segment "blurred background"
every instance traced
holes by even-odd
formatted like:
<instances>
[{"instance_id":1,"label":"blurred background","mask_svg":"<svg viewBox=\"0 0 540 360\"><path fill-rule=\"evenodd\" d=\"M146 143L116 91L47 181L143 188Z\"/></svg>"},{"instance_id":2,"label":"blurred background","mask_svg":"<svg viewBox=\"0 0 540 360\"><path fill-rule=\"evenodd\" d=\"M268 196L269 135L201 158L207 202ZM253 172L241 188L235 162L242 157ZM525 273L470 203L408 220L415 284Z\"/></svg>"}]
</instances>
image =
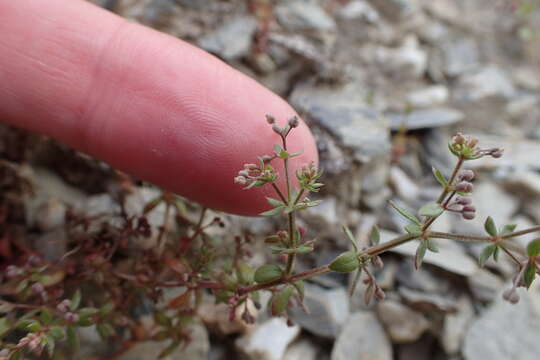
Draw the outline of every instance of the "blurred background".
<instances>
[{"instance_id":1,"label":"blurred background","mask_svg":"<svg viewBox=\"0 0 540 360\"><path fill-rule=\"evenodd\" d=\"M521 229L540 222L540 0L91 0L121 16L175 36L207 50L288 100L312 129L317 139L326 186L321 193L322 205L308 210L299 220L317 240L316 251L299 264L300 270L325 264L350 246L340 229L348 224L357 238L364 242L372 225L378 222L385 240L403 231L404 221L386 206L389 199L412 211L437 197L439 190L430 170L433 165L448 175L456 161L445 144L457 130L479 137L481 147L504 147L503 159L483 159L466 164L477 172L473 197L478 217L470 222L448 213L436 222L434 230L484 235L483 223L489 214L500 225L514 223ZM349 297L346 289L351 280L345 275L324 275L306 284L306 304L311 313L292 311L293 328L260 312L256 325L229 324L226 306L203 303L202 322L191 332L192 344L169 355L169 359L331 360L426 360L430 359L481 360L538 359L540 352L540 288L520 292L521 302L512 306L500 298L515 272L514 265L504 257L497 263L490 260L485 268L478 267L477 259L482 247L440 240L440 253L427 255L424 266L416 272L413 265L415 246L404 246L382 256L386 266L374 273L387 295L386 301L365 306L360 285L355 296ZM21 202L10 218L24 225L18 231L29 236L31 246L51 260L60 258L69 246L63 227L66 210L75 208L88 214L110 214L120 211L113 201L123 181L108 166L41 137L0 125L0 158L22 169L34 185L34 196ZM219 214L226 227L213 230L216 236L247 234L259 240L280 227L279 219L251 219ZM111 345L100 341L93 328L84 328L80 359L106 358ZM136 345L117 359L153 359L167 344L150 342ZM152 199L160 190L141 185L136 198ZM254 240L254 262L260 264L269 253ZM9 182L10 168L2 167L4 191L18 191ZM532 237L520 238L525 245Z\"/></svg>"}]
</instances>

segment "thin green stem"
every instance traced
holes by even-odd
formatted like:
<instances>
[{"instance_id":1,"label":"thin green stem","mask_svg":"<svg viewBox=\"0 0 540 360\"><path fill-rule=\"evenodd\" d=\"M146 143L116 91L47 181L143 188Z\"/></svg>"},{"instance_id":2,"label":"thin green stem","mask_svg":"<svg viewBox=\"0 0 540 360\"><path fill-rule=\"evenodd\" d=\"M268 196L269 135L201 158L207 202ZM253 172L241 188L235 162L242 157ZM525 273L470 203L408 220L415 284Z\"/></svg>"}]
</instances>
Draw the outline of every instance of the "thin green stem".
<instances>
[{"instance_id":1,"label":"thin green stem","mask_svg":"<svg viewBox=\"0 0 540 360\"><path fill-rule=\"evenodd\" d=\"M296 235L295 212L294 210L288 214L289 236L289 248L293 248L297 247ZM289 171L289 163L288 158L283 158L287 193L287 199L286 203L290 206L294 206L294 203L292 202L291 181ZM295 264L296 253L288 254L285 274L290 275L293 273ZM286 136L282 136L283 149L287 152L287 147Z\"/></svg>"},{"instance_id":2,"label":"thin green stem","mask_svg":"<svg viewBox=\"0 0 540 360\"><path fill-rule=\"evenodd\" d=\"M281 200L285 203L287 203L287 200L282 193L275 183L273 183L271 184L277 194Z\"/></svg>"}]
</instances>

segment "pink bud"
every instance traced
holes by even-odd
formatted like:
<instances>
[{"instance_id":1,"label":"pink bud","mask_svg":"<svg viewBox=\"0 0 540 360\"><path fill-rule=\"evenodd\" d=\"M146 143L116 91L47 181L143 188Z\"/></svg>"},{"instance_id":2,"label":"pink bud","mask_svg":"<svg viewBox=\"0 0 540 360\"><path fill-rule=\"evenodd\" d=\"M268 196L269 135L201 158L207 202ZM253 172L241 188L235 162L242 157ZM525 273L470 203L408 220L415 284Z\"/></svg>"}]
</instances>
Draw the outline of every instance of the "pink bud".
<instances>
[{"instance_id":1,"label":"pink bud","mask_svg":"<svg viewBox=\"0 0 540 360\"><path fill-rule=\"evenodd\" d=\"M267 123L271 125L272 124L274 124L276 120L275 120L274 116L268 114L266 115L265 115Z\"/></svg>"}]
</instances>

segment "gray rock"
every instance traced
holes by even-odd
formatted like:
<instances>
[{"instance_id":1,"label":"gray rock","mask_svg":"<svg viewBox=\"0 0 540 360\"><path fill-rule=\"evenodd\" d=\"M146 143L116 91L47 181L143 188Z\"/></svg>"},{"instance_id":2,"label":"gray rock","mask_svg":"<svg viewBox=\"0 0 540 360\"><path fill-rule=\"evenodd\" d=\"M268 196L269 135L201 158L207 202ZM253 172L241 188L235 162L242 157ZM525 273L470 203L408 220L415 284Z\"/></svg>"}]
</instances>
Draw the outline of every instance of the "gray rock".
<instances>
[{"instance_id":1,"label":"gray rock","mask_svg":"<svg viewBox=\"0 0 540 360\"><path fill-rule=\"evenodd\" d=\"M455 299L447 295L433 294L429 294L409 289L405 287L399 287L399 293L407 304L408 304L413 308L422 312L433 312L444 313L455 312L457 307L457 303Z\"/></svg>"},{"instance_id":2,"label":"gray rock","mask_svg":"<svg viewBox=\"0 0 540 360\"><path fill-rule=\"evenodd\" d=\"M420 193L420 189L416 182L415 182L402 170L396 166L392 166L390 169L390 175L389 179L391 184L400 198L408 202L414 200L418 199Z\"/></svg>"},{"instance_id":3,"label":"gray rock","mask_svg":"<svg viewBox=\"0 0 540 360\"><path fill-rule=\"evenodd\" d=\"M341 287L330 289L325 289L315 285L305 283L305 296L304 303L309 311L308 315L299 308L297 306L289 311L291 319L296 322L303 328L319 336L329 338L335 338L338 334L349 315L349 297L346 290Z\"/></svg>"},{"instance_id":4,"label":"gray rock","mask_svg":"<svg viewBox=\"0 0 540 360\"><path fill-rule=\"evenodd\" d=\"M332 17L327 14L316 2L307 0L288 0L275 7L275 13L278 20L281 25L290 30L310 30L327 31L336 29L336 25Z\"/></svg>"},{"instance_id":5,"label":"gray rock","mask_svg":"<svg viewBox=\"0 0 540 360\"><path fill-rule=\"evenodd\" d=\"M334 345L331 356L331 360L349 360L353 359L372 360L392 360L392 346L382 326L376 316L372 312L357 312L351 315L348 320Z\"/></svg>"},{"instance_id":6,"label":"gray rock","mask_svg":"<svg viewBox=\"0 0 540 360\"><path fill-rule=\"evenodd\" d=\"M407 97L407 102L415 108L420 107L430 107L443 104L448 100L449 96L449 92L447 87L442 85L435 85L410 92Z\"/></svg>"},{"instance_id":7,"label":"gray rock","mask_svg":"<svg viewBox=\"0 0 540 360\"><path fill-rule=\"evenodd\" d=\"M518 170L518 171L511 173L509 177L505 179L505 187L512 193L517 195L522 198L529 198L540 197L540 174L532 171Z\"/></svg>"},{"instance_id":8,"label":"gray rock","mask_svg":"<svg viewBox=\"0 0 540 360\"><path fill-rule=\"evenodd\" d=\"M538 69L527 67L519 67L512 70L512 75L513 79L517 85L525 89L533 91L540 91L540 75L537 70Z\"/></svg>"},{"instance_id":9,"label":"gray rock","mask_svg":"<svg viewBox=\"0 0 540 360\"><path fill-rule=\"evenodd\" d=\"M392 130L398 130L404 126L409 130L412 130L438 127L451 125L461 121L464 117L463 113L457 110L449 108L435 108L431 109L427 109L415 110L407 114L387 114L387 116L390 121L390 126Z\"/></svg>"},{"instance_id":10,"label":"gray rock","mask_svg":"<svg viewBox=\"0 0 540 360\"><path fill-rule=\"evenodd\" d=\"M388 127L376 109L361 100L363 94L367 95L365 86L359 83L350 83L340 87L322 86L315 86L311 84L303 84L296 87L291 95L290 100L297 110L304 112L311 120L334 136L346 147L352 151L356 159L362 162L368 162L378 157L385 156L389 153L390 148Z\"/></svg>"},{"instance_id":11,"label":"gray rock","mask_svg":"<svg viewBox=\"0 0 540 360\"><path fill-rule=\"evenodd\" d=\"M426 51L420 47L418 39L413 35L409 35L404 40L401 46L397 48L378 47L376 50L375 55L377 61L384 71L400 77L420 78L424 74L427 68L427 63L428 57Z\"/></svg>"},{"instance_id":12,"label":"gray rock","mask_svg":"<svg viewBox=\"0 0 540 360\"><path fill-rule=\"evenodd\" d=\"M470 257L458 248L449 246L444 242L438 242L440 249L440 253L427 252L424 258L424 262L444 269L450 272L467 277L472 275L477 271L478 267L477 262ZM408 256L414 257L418 245L416 241L408 242L390 250L392 252ZM382 230L381 233L381 242L383 243L392 239L398 236L398 234Z\"/></svg>"},{"instance_id":13,"label":"gray rock","mask_svg":"<svg viewBox=\"0 0 540 360\"><path fill-rule=\"evenodd\" d=\"M237 59L248 54L251 46L253 36L257 27L257 22L253 17L247 16L239 16L230 20L212 32L208 34L199 40L199 46L208 51L214 53L227 60L232 60Z\"/></svg>"},{"instance_id":14,"label":"gray rock","mask_svg":"<svg viewBox=\"0 0 540 360\"><path fill-rule=\"evenodd\" d=\"M370 23L377 23L380 19L378 11L374 8L367 2L362 0L353 0L344 6L338 11L337 15L341 18L347 20L362 20L366 21Z\"/></svg>"},{"instance_id":15,"label":"gray rock","mask_svg":"<svg viewBox=\"0 0 540 360\"><path fill-rule=\"evenodd\" d=\"M451 284L447 277L431 268L424 266L417 270L414 266L414 262L412 258L410 258L405 261L401 261L397 275L397 280L399 284L408 288L428 293L447 293L451 288Z\"/></svg>"},{"instance_id":16,"label":"gray rock","mask_svg":"<svg viewBox=\"0 0 540 360\"><path fill-rule=\"evenodd\" d=\"M369 0L372 4L388 18L393 21L402 20L410 17L417 13L419 9L419 7L417 3L413 1L401 0Z\"/></svg>"},{"instance_id":17,"label":"gray rock","mask_svg":"<svg viewBox=\"0 0 540 360\"><path fill-rule=\"evenodd\" d=\"M468 327L474 318L474 310L473 305L469 298L464 296L457 301L457 311L453 313L447 314L445 316L441 338L441 343L444 349L447 354L457 354L461 348L462 342Z\"/></svg>"},{"instance_id":18,"label":"gray rock","mask_svg":"<svg viewBox=\"0 0 540 360\"><path fill-rule=\"evenodd\" d=\"M423 314L411 309L404 305L396 301L388 300L378 304L377 309L379 318L383 324L393 343L406 343L418 340L423 333L429 328L430 324Z\"/></svg>"},{"instance_id":19,"label":"gray rock","mask_svg":"<svg viewBox=\"0 0 540 360\"><path fill-rule=\"evenodd\" d=\"M502 279L491 272L485 269L479 269L474 275L470 276L467 280L470 288L475 298L480 301L485 302L491 302L500 291L504 283Z\"/></svg>"},{"instance_id":20,"label":"gray rock","mask_svg":"<svg viewBox=\"0 0 540 360\"><path fill-rule=\"evenodd\" d=\"M273 318L261 324L252 332L238 339L236 343L238 350L245 354L249 359L256 360L282 360L288 346L297 337L300 332L300 327L296 325L289 327L283 318Z\"/></svg>"},{"instance_id":21,"label":"gray rock","mask_svg":"<svg viewBox=\"0 0 540 360\"><path fill-rule=\"evenodd\" d=\"M519 290L520 302L515 305L507 303L499 295L495 302L471 326L465 336L463 354L466 360L488 359L493 360L506 360L510 359L531 360L536 360L540 351L540 343L537 338L540 331L540 287L537 280L535 285L528 292L522 289Z\"/></svg>"},{"instance_id":22,"label":"gray rock","mask_svg":"<svg viewBox=\"0 0 540 360\"><path fill-rule=\"evenodd\" d=\"M472 102L493 96L505 98L511 98L516 92L511 80L504 70L494 65L483 67L480 71L470 75L465 75L459 79L456 91L454 95L455 99L459 101Z\"/></svg>"},{"instance_id":23,"label":"gray rock","mask_svg":"<svg viewBox=\"0 0 540 360\"><path fill-rule=\"evenodd\" d=\"M163 358L166 360L207 360L210 346L206 329L201 325L196 324L191 326L190 336L192 340L185 348L181 345L171 354ZM154 360L169 345L168 341L159 342L149 341L137 343L126 352L119 356L117 360Z\"/></svg>"},{"instance_id":24,"label":"gray rock","mask_svg":"<svg viewBox=\"0 0 540 360\"><path fill-rule=\"evenodd\" d=\"M45 233L39 236L33 240L33 247L45 260L53 263L59 261L62 257L67 252L68 238L65 230L62 226L51 231Z\"/></svg>"},{"instance_id":25,"label":"gray rock","mask_svg":"<svg viewBox=\"0 0 540 360\"><path fill-rule=\"evenodd\" d=\"M302 218L320 232L331 232L337 229L339 232L340 223L343 218L338 210L338 203L335 197L328 197L323 199L322 203L318 206L309 208L301 214Z\"/></svg>"},{"instance_id":26,"label":"gray rock","mask_svg":"<svg viewBox=\"0 0 540 360\"><path fill-rule=\"evenodd\" d=\"M446 75L454 77L475 69L479 66L479 56L478 47L475 40L470 37L457 37L442 42L440 46L444 55L444 68L443 70Z\"/></svg>"},{"instance_id":27,"label":"gray rock","mask_svg":"<svg viewBox=\"0 0 540 360\"><path fill-rule=\"evenodd\" d=\"M285 354L282 360L315 360L319 351L317 346L308 339L302 339L295 342L290 345Z\"/></svg>"}]
</instances>

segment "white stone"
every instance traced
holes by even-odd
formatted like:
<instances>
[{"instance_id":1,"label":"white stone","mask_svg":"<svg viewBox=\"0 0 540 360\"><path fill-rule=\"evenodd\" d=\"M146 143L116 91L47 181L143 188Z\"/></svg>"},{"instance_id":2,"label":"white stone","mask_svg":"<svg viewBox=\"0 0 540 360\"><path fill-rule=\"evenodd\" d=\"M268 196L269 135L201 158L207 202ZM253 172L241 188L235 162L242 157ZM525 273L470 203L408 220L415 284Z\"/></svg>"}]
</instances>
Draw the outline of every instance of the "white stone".
<instances>
[{"instance_id":1,"label":"white stone","mask_svg":"<svg viewBox=\"0 0 540 360\"><path fill-rule=\"evenodd\" d=\"M449 91L445 86L441 85L435 85L426 88L410 92L407 98L409 104L414 107L427 107L444 104L448 99L449 95Z\"/></svg>"}]
</instances>

